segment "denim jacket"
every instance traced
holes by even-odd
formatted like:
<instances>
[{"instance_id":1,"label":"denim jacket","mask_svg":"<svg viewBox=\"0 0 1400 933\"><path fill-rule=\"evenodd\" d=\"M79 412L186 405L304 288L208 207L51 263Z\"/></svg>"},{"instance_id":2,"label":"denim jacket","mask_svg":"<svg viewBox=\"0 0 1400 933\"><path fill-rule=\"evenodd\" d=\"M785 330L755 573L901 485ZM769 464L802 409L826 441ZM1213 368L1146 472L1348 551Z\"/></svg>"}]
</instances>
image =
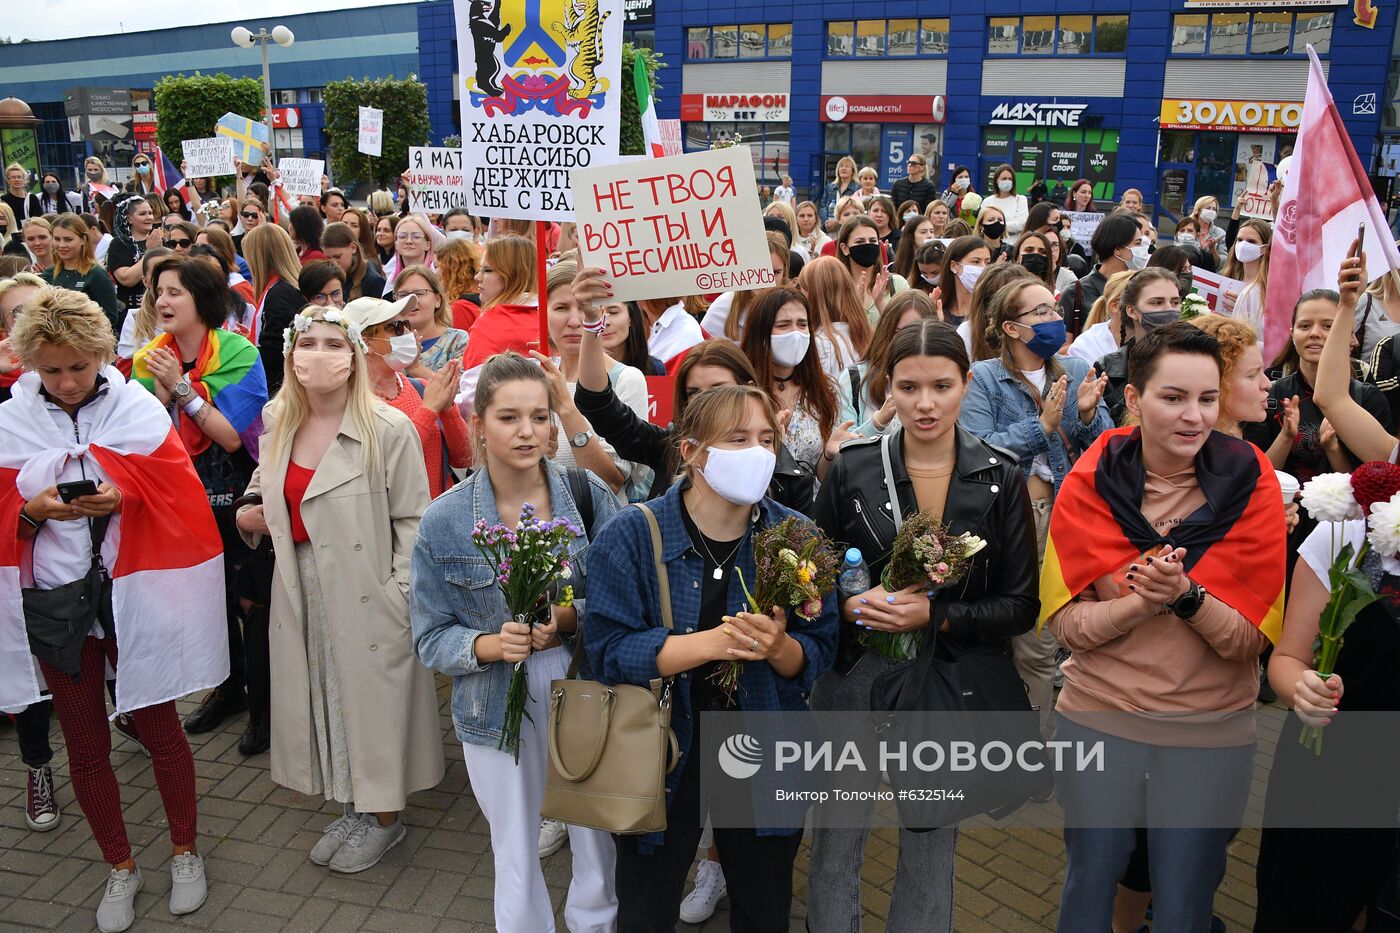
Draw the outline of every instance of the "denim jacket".
<instances>
[{"instance_id":1,"label":"denim jacket","mask_svg":"<svg viewBox=\"0 0 1400 933\"><path fill-rule=\"evenodd\" d=\"M451 711L457 738L465 743L496 748L501 736L512 665L503 662L480 664L474 652L474 641L483 634L498 633L509 618L503 594L496 582L494 569L472 540L472 529L479 519L491 524L500 521L488 471L482 468L432 502L424 513L412 558L410 617L415 650L423 665L453 677ZM582 529L583 522L567 487L563 467L547 464L552 516L567 518ZM569 546L576 606L582 618L587 590L586 559L590 541L581 533ZM616 496L601 480L589 473L594 512L593 537L620 508Z\"/></svg>"},{"instance_id":2,"label":"denim jacket","mask_svg":"<svg viewBox=\"0 0 1400 933\"><path fill-rule=\"evenodd\" d=\"M669 634L661 622L659 588L648 522L638 508L627 508L599 536L590 559L590 597L583 635L585 650L597 678L603 682L645 685L660 677L656 658ZM808 697L816 678L833 665L837 642L837 619L834 594L828 594L816 619L807 622L790 611L787 632L801 645L806 663L797 678L783 678L767 663L745 663L737 693L741 709L755 711L808 710ZM704 558L693 545L683 522L681 497L684 483L675 483L661 499L650 501L661 531L664 562L667 568L675 634L699 631ZM667 777L667 794L674 794L683 773L694 730L690 695L693 670L677 675L673 692L672 725L682 757ZM757 506L753 531L798 514L765 497ZM734 563L748 581L755 580L753 538L749 533L740 544ZM747 605L736 573L730 577L727 605L737 611ZM664 834L655 832L640 839L641 848L647 852L661 843ZM799 829L758 828L759 835L787 835Z\"/></svg>"},{"instance_id":3,"label":"denim jacket","mask_svg":"<svg viewBox=\"0 0 1400 933\"><path fill-rule=\"evenodd\" d=\"M825 184L819 205L819 220L824 224L834 218L834 210L838 201L845 197L855 195L860 189L854 177L844 189L840 188L837 182L833 180Z\"/></svg>"},{"instance_id":4,"label":"denim jacket","mask_svg":"<svg viewBox=\"0 0 1400 933\"><path fill-rule=\"evenodd\" d=\"M992 444L1006 448L1018 456L1023 474L1029 480L1034 458L1040 453L1047 453L1056 493L1073 464L1071 460L1089 447L1102 431L1113 427L1107 404L1100 399L1093 421L1085 425L1079 417L1077 393L1090 365L1081 359L1056 355L1056 360L1069 378L1063 404L1061 428L1069 443L1068 449L1060 433L1048 437L1040 424L1036 403L1023 383L1008 372L1000 359L983 360L973 365L969 390L961 406L959 422L963 427Z\"/></svg>"}]
</instances>

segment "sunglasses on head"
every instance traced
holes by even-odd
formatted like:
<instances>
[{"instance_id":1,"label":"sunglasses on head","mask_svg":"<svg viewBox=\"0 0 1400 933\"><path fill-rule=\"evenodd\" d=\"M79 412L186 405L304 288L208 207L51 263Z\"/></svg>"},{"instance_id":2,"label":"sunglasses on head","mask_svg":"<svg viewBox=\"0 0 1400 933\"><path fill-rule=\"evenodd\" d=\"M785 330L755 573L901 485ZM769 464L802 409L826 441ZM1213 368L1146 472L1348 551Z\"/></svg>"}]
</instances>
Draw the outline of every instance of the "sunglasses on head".
<instances>
[{"instance_id":1,"label":"sunglasses on head","mask_svg":"<svg viewBox=\"0 0 1400 933\"><path fill-rule=\"evenodd\" d=\"M193 241L189 239L166 239L162 241L165 248L174 249L181 249L191 247Z\"/></svg>"}]
</instances>

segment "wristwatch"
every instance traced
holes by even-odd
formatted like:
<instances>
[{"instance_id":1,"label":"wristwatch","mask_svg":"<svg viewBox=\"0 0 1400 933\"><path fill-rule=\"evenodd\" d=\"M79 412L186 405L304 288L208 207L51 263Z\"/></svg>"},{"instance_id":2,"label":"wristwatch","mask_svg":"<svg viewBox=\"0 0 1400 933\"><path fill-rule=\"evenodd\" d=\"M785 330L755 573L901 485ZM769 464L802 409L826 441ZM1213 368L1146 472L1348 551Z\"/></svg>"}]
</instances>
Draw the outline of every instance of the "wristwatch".
<instances>
[{"instance_id":1,"label":"wristwatch","mask_svg":"<svg viewBox=\"0 0 1400 933\"><path fill-rule=\"evenodd\" d=\"M595 433L590 430L586 430L570 435L569 442L573 448L580 449L586 446L591 438L595 437Z\"/></svg>"},{"instance_id":2,"label":"wristwatch","mask_svg":"<svg viewBox=\"0 0 1400 933\"><path fill-rule=\"evenodd\" d=\"M1189 580L1190 585L1188 589L1175 599L1166 605L1176 616L1184 620L1190 620L1200 611L1207 594L1205 588L1200 584Z\"/></svg>"},{"instance_id":3,"label":"wristwatch","mask_svg":"<svg viewBox=\"0 0 1400 933\"><path fill-rule=\"evenodd\" d=\"M193 393L190 385L183 377L176 385L172 392L173 396L178 400L183 401Z\"/></svg>"}]
</instances>

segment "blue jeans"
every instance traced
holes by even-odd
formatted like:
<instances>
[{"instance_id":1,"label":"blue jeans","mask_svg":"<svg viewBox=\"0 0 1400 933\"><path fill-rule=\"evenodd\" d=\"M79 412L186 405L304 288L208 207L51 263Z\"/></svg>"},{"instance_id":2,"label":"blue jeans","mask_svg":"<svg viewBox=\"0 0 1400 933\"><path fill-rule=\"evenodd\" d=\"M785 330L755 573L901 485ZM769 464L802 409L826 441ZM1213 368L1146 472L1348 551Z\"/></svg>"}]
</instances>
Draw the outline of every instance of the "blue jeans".
<instances>
[{"instance_id":1,"label":"blue jeans","mask_svg":"<svg viewBox=\"0 0 1400 933\"><path fill-rule=\"evenodd\" d=\"M1119 879L1123 876L1136 842L1135 826L1102 827L1104 808L1127 815L1134 808L1146 823L1154 926L1175 933L1209 933L1214 895L1225 873L1227 845L1235 835L1249 793L1254 745L1216 748L1161 748L1096 731L1060 716L1056 726L1056 739L1104 743L1110 768L1105 773L1059 773L1056 787L1066 814L1065 840L1067 864L1057 929L1061 933L1110 930ZM1236 813L1233 825L1202 828L1152 827L1149 817L1185 789L1200 799L1214 801L1211 811Z\"/></svg>"}]
</instances>

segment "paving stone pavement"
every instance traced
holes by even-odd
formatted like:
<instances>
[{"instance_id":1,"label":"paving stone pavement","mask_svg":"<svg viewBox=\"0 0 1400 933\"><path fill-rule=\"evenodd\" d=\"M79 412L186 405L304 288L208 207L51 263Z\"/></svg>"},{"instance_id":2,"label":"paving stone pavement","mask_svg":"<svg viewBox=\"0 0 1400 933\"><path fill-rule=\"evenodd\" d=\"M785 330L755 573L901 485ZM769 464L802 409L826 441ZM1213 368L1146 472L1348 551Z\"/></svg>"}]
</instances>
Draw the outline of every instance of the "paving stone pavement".
<instances>
[{"instance_id":1,"label":"paving stone pavement","mask_svg":"<svg viewBox=\"0 0 1400 933\"><path fill-rule=\"evenodd\" d=\"M179 919L168 913L168 837L164 815L148 759L114 733L113 763L120 783L130 838L146 881L137 899L137 931L201 929L242 933L361 930L388 933L492 930L493 874L488 827L471 794L461 750L450 730L447 681L439 676L440 713L449 768L438 788L413 795L404 816L409 835L378 866L356 876L339 876L305 858L338 808L278 787L269 778L267 753L245 760L236 750L243 723L231 720L217 732L192 738L199 797L199 848L205 858L210 896L200 911ZM49 833L31 833L24 822L25 779L13 727L0 732L0 929L92 930L107 871L71 791L61 735L53 724L55 785L64 818L61 828ZM999 829L989 824L963 830L958 844L954 926L958 933L1052 930L1063 876L1063 844L1058 832L1042 829ZM1216 896L1216 912L1233 932L1252 928L1258 831L1246 830L1232 843L1226 877ZM861 875L866 931L883 931L892 892L897 855L897 832L881 829L872 833ZM570 872L568 847L543 862L559 930ZM807 851L805 843L798 859L792 930L804 929ZM722 901L714 916L700 927L681 924L680 930L727 931L727 901ZM1259 741L1270 751L1284 712L1273 706ZM180 702L182 715L194 709L196 697ZM1262 786L1256 786L1251 806L1262 806Z\"/></svg>"}]
</instances>

